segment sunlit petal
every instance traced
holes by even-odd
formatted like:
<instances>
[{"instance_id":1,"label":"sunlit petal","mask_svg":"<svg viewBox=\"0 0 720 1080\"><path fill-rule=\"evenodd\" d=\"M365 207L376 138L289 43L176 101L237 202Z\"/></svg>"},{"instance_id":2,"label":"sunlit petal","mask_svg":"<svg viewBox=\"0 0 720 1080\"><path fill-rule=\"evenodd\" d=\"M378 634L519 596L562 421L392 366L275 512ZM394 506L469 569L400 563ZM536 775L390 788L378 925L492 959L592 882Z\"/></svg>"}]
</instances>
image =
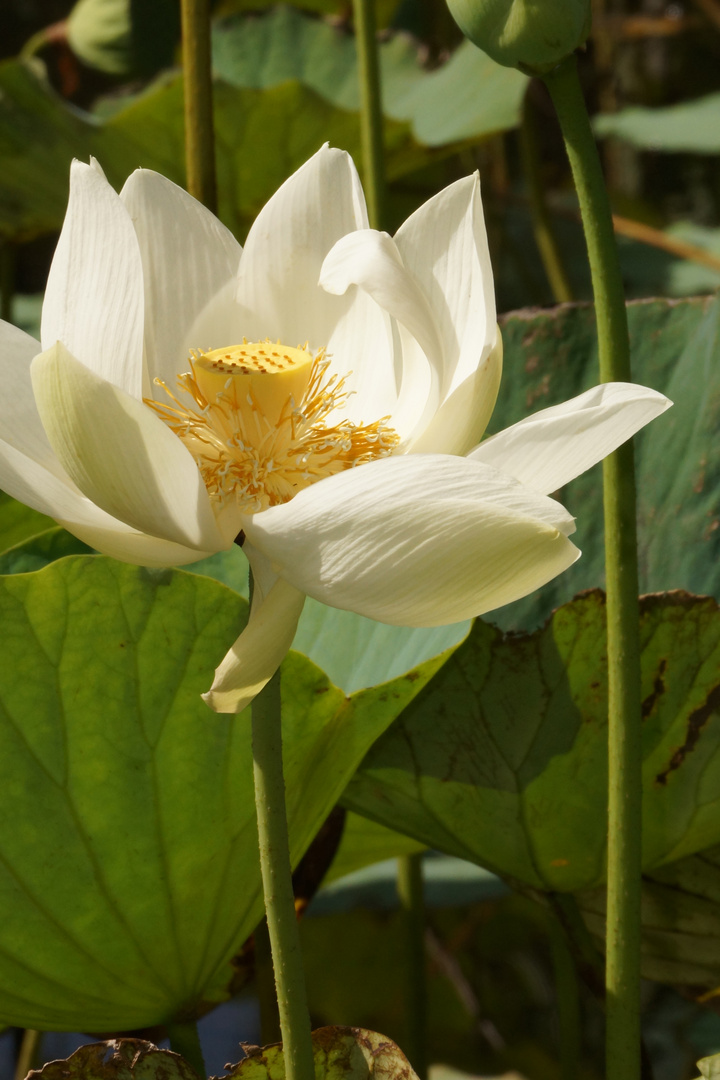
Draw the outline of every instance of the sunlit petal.
<instances>
[{"instance_id":1,"label":"sunlit petal","mask_svg":"<svg viewBox=\"0 0 720 1080\"><path fill-rule=\"evenodd\" d=\"M211 708L220 713L239 713L252 701L273 675L291 646L305 599L304 595L279 578L262 603L253 607L248 625L216 670L214 682L203 698Z\"/></svg>"},{"instance_id":2,"label":"sunlit petal","mask_svg":"<svg viewBox=\"0 0 720 1080\"><path fill-rule=\"evenodd\" d=\"M152 170L138 169L128 178L120 194L134 225L142 260L145 303L145 352L150 382L157 376L174 385L176 376L187 369L189 347L214 347L207 341L188 341L188 331L204 308L237 273L242 249L233 236L211 212L177 185ZM234 306L234 298L229 295L227 303Z\"/></svg>"},{"instance_id":3,"label":"sunlit petal","mask_svg":"<svg viewBox=\"0 0 720 1080\"><path fill-rule=\"evenodd\" d=\"M49 274L43 306L41 338L43 350L61 341L70 352L99 375L134 397L141 398L143 382L143 271L137 238L128 211L95 162L88 166L75 160L72 165L68 208Z\"/></svg>"},{"instance_id":4,"label":"sunlit petal","mask_svg":"<svg viewBox=\"0 0 720 1080\"><path fill-rule=\"evenodd\" d=\"M538 492L549 495L604 458L672 404L664 395L640 385L623 383L605 383L563 403L535 413L481 443L469 456L503 470Z\"/></svg>"},{"instance_id":5,"label":"sunlit petal","mask_svg":"<svg viewBox=\"0 0 720 1080\"><path fill-rule=\"evenodd\" d=\"M102 509L138 531L205 551L220 550L233 540L220 536L202 479L194 460L179 440L147 407L96 375L59 344L36 357L30 370L40 417L57 457L78 488Z\"/></svg>"},{"instance_id":6,"label":"sunlit petal","mask_svg":"<svg viewBox=\"0 0 720 1080\"><path fill-rule=\"evenodd\" d=\"M450 185L419 208L399 229L395 239L405 264L421 286L443 343L443 370L441 380L441 395L443 400L471 377L480 362L486 358L495 343L495 305L493 279L480 193L480 179L476 174Z\"/></svg>"},{"instance_id":7,"label":"sunlit petal","mask_svg":"<svg viewBox=\"0 0 720 1080\"><path fill-rule=\"evenodd\" d=\"M301 492L291 502L256 515L245 525L249 539L270 561L277 573L303 592L323 602L390 623L412 626L430 626L459 621L510 602L545 583L572 563L580 554L565 535L573 530L573 520L559 503L533 493L495 470L465 459L438 455L409 455L376 462L325 480Z\"/></svg>"}]
</instances>

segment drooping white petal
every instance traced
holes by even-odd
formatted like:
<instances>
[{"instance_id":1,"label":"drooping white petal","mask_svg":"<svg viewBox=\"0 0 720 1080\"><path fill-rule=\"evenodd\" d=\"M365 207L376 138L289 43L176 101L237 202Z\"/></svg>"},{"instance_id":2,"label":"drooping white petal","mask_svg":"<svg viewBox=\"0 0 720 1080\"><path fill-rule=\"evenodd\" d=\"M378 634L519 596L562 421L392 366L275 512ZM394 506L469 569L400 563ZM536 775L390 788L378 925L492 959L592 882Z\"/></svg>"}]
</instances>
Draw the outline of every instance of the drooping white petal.
<instances>
[{"instance_id":1,"label":"drooping white petal","mask_svg":"<svg viewBox=\"0 0 720 1080\"><path fill-rule=\"evenodd\" d=\"M502 369L502 339L498 330L497 343L488 356L480 363L479 367L460 384L443 403L419 436L411 440L404 450L408 453L439 453L465 455L481 439L493 412L500 384Z\"/></svg>"},{"instance_id":2,"label":"drooping white petal","mask_svg":"<svg viewBox=\"0 0 720 1080\"><path fill-rule=\"evenodd\" d=\"M164 423L148 407L95 374L78 361L60 343L36 357L31 366L32 382L39 413L51 444L61 464L78 488L99 507L138 531L203 551L216 551L229 546L233 537L223 537L219 532L203 480L190 453Z\"/></svg>"},{"instance_id":3,"label":"drooping white petal","mask_svg":"<svg viewBox=\"0 0 720 1080\"><path fill-rule=\"evenodd\" d=\"M493 278L481 200L479 176L475 174L450 185L419 208L400 228L395 239L405 265L420 285L430 307L442 341L444 366L441 375L441 396L443 400L469 378L494 346L496 318Z\"/></svg>"},{"instance_id":4,"label":"drooping white petal","mask_svg":"<svg viewBox=\"0 0 720 1080\"><path fill-rule=\"evenodd\" d=\"M305 596L282 579L278 579L261 605L254 605L247 626L216 670L214 681L209 691L202 696L210 707L220 713L240 713L262 689L276 671L291 646L304 602Z\"/></svg>"},{"instance_id":5,"label":"drooping white petal","mask_svg":"<svg viewBox=\"0 0 720 1080\"><path fill-rule=\"evenodd\" d=\"M563 403L535 413L483 442L469 455L472 459L489 464L513 476L532 489L543 494L554 492L609 454L672 404L664 395L640 385L624 383L606 383L597 386Z\"/></svg>"},{"instance_id":6,"label":"drooping white petal","mask_svg":"<svg viewBox=\"0 0 720 1080\"><path fill-rule=\"evenodd\" d=\"M285 182L261 211L249 232L241 260L238 278L237 300L241 308L245 335L249 340L280 339L291 346L308 341L313 350L327 345L334 326L350 305L349 299L328 297L317 285L323 260L338 239L348 232L367 227L367 215L361 186L352 160L345 152L324 147Z\"/></svg>"},{"instance_id":7,"label":"drooping white petal","mask_svg":"<svg viewBox=\"0 0 720 1080\"><path fill-rule=\"evenodd\" d=\"M3 440L59 476L64 475L47 438L36 408L30 377L30 362L41 350L41 344L20 329L8 323L0 321L0 379L4 390L0 397L0 435Z\"/></svg>"},{"instance_id":8,"label":"drooping white petal","mask_svg":"<svg viewBox=\"0 0 720 1080\"><path fill-rule=\"evenodd\" d=\"M400 340L402 361L398 402L392 413L393 425L403 437L422 429L436 410L440 399L440 380L443 369L442 344L427 301L413 277L406 269L395 243L387 234L367 229L348 234L335 245L323 263L319 284L329 293L343 295L353 284L365 292L400 324Z\"/></svg>"},{"instance_id":9,"label":"drooping white petal","mask_svg":"<svg viewBox=\"0 0 720 1080\"><path fill-rule=\"evenodd\" d=\"M68 478L59 477L0 438L0 488L8 494L36 510L51 517L90 546L105 554L122 561L149 566L172 566L194 562L212 552L205 552L139 533L106 513L79 492Z\"/></svg>"},{"instance_id":10,"label":"drooping white petal","mask_svg":"<svg viewBox=\"0 0 720 1080\"><path fill-rule=\"evenodd\" d=\"M143 265L145 305L145 352L150 382L158 376L174 388L176 375L188 370L188 352L191 347L205 349L216 347L214 343L188 340L188 331L202 310L237 273L242 249L231 233L213 214L181 188L154 171L138 168L127 180L120 194L134 225ZM234 308L234 298L229 295L226 302ZM225 339L220 345L232 344L233 340Z\"/></svg>"},{"instance_id":11,"label":"drooping white petal","mask_svg":"<svg viewBox=\"0 0 720 1080\"><path fill-rule=\"evenodd\" d=\"M69 203L50 271L43 305L41 334L42 348L47 349L59 341L83 363L102 377L138 399L142 396L143 354L143 276L140 252L135 232L127 210L96 164L86 165L74 160L71 169Z\"/></svg>"},{"instance_id":12,"label":"drooping white petal","mask_svg":"<svg viewBox=\"0 0 720 1080\"><path fill-rule=\"evenodd\" d=\"M377 461L328 478L302 491L288 503L257 514L245 526L249 541L268 557L277 573L303 592L323 602L393 624L412 626L430 626L456 622L505 604L537 588L569 566L580 554L565 535L573 529L573 520L559 503L535 494L494 469L466 459L439 455L407 455Z\"/></svg>"}]
</instances>

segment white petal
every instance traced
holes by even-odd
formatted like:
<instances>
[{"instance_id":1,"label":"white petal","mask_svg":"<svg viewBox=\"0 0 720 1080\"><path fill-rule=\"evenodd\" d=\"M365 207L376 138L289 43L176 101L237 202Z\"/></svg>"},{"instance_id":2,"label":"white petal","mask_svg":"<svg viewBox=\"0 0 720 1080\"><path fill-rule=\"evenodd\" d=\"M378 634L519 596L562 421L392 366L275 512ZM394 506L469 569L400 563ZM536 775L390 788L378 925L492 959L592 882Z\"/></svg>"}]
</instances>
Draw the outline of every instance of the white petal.
<instances>
[{"instance_id":1,"label":"white petal","mask_svg":"<svg viewBox=\"0 0 720 1080\"><path fill-rule=\"evenodd\" d=\"M406 267L418 282L431 308L443 345L444 365L441 392L443 400L469 378L495 345L496 317L493 279L481 199L479 178L476 174L450 185L422 206L401 226L395 238Z\"/></svg>"},{"instance_id":2,"label":"white petal","mask_svg":"<svg viewBox=\"0 0 720 1080\"><path fill-rule=\"evenodd\" d=\"M304 602L305 596L280 578L271 589L266 599L258 606L254 604L248 624L216 671L213 684L203 698L211 708L220 713L240 713L267 683L280 665L292 643Z\"/></svg>"},{"instance_id":3,"label":"white petal","mask_svg":"<svg viewBox=\"0 0 720 1080\"><path fill-rule=\"evenodd\" d=\"M49 443L36 408L30 377L30 362L41 350L40 343L13 325L0 321L0 380L4 391L0 395L0 438L59 476L64 474Z\"/></svg>"},{"instance_id":4,"label":"white petal","mask_svg":"<svg viewBox=\"0 0 720 1080\"><path fill-rule=\"evenodd\" d=\"M68 478L60 478L4 441L0 439L0 488L8 494L36 510L53 518L70 532L101 553L126 562L149 566L164 566L181 565L194 562L209 554L168 541L141 534L107 514L79 492Z\"/></svg>"},{"instance_id":5,"label":"white petal","mask_svg":"<svg viewBox=\"0 0 720 1080\"><path fill-rule=\"evenodd\" d=\"M672 404L664 395L640 385L624 383L604 383L559 405L548 408L526 418L481 443L469 456L475 460L484 462L514 476L524 484L543 494L554 492L609 454Z\"/></svg>"},{"instance_id":6,"label":"white petal","mask_svg":"<svg viewBox=\"0 0 720 1080\"><path fill-rule=\"evenodd\" d=\"M150 381L159 376L174 387L176 375L188 370L188 349L215 347L201 341L188 341L188 331L199 314L228 281L236 277L242 249L231 233L214 215L182 189L156 172L138 168L127 180L120 194L132 220L137 236L143 266L145 306L145 353ZM220 345L234 344L232 340L224 340Z\"/></svg>"},{"instance_id":7,"label":"white petal","mask_svg":"<svg viewBox=\"0 0 720 1080\"><path fill-rule=\"evenodd\" d=\"M560 504L529 491L506 476L471 460L449 456L407 455L374 462L326 479L300 492L290 503L257 514L245 526L249 541L269 558L276 572L301 591L325 603L396 625L430 626L456 622L506 604L541 586L572 563L580 554L566 537L574 521Z\"/></svg>"},{"instance_id":8,"label":"white petal","mask_svg":"<svg viewBox=\"0 0 720 1080\"><path fill-rule=\"evenodd\" d=\"M30 368L39 414L57 457L78 488L96 505L138 531L207 552L223 549L233 541L231 537L223 538L218 530L204 483L194 461L182 443L148 407L94 374L59 344L36 357Z\"/></svg>"},{"instance_id":9,"label":"white petal","mask_svg":"<svg viewBox=\"0 0 720 1080\"><path fill-rule=\"evenodd\" d=\"M480 440L491 417L497 397L502 373L502 339L498 330L496 346L473 373L458 386L443 403L424 430L404 448L406 453L438 453L464 455Z\"/></svg>"},{"instance_id":10,"label":"white petal","mask_svg":"<svg viewBox=\"0 0 720 1080\"><path fill-rule=\"evenodd\" d=\"M139 247L130 217L119 197L96 166L74 161L71 168L70 195L66 216L50 270L43 306L41 339L44 350L60 341L83 363L102 377L138 399L142 395L143 321L143 275Z\"/></svg>"},{"instance_id":11,"label":"white petal","mask_svg":"<svg viewBox=\"0 0 720 1080\"><path fill-rule=\"evenodd\" d=\"M400 335L402 358L399 399L392 415L393 425L403 437L424 427L437 409L440 397L440 381L444 365L441 342L427 299L405 266L392 238L374 230L361 230L347 235L335 245L323 264L320 283L329 293L343 295L353 284L363 290L404 328Z\"/></svg>"},{"instance_id":12,"label":"white petal","mask_svg":"<svg viewBox=\"0 0 720 1080\"><path fill-rule=\"evenodd\" d=\"M293 346L308 341L313 349L326 346L335 325L349 306L349 299L330 298L317 285L324 258L337 240L348 232L367 227L367 216L361 186L352 160L345 152L324 147L284 183L259 214L248 235L240 264L237 299L242 309L246 327L243 332L249 340L278 339Z\"/></svg>"}]
</instances>

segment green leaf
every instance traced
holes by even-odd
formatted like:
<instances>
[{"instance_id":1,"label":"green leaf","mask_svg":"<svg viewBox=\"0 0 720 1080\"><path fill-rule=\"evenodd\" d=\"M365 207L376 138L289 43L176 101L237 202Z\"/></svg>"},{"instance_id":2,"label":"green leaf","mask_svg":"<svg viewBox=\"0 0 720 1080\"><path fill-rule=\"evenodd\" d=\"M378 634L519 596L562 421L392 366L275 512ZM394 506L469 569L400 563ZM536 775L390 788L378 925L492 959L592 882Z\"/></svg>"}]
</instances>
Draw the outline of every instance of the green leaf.
<instances>
[{"instance_id":1,"label":"green leaf","mask_svg":"<svg viewBox=\"0 0 720 1080\"><path fill-rule=\"evenodd\" d=\"M213 715L199 697L246 618L247 604L233 592L203 577L178 571L148 571L95 555L54 561L41 571L0 578L0 617L4 630L0 691L0 1020L41 1029L128 1030L163 1022L226 995L232 972L229 962L259 920L262 905L254 814L249 718ZM297 863L369 746L437 670L444 656L392 683L347 699L312 663L291 653L283 665L284 748L293 864Z\"/></svg>"},{"instance_id":2,"label":"green leaf","mask_svg":"<svg viewBox=\"0 0 720 1080\"><path fill-rule=\"evenodd\" d=\"M566 891L588 888L603 881L606 843L607 718L604 596L596 590L559 609L543 628L529 635L506 636L480 620L429 686L372 748L342 798L345 806L442 851L464 858L536 888ZM643 598L641 630L643 703L644 807L644 867L655 867L720 842L720 611L713 599L676 594Z\"/></svg>"},{"instance_id":3,"label":"green leaf","mask_svg":"<svg viewBox=\"0 0 720 1080\"><path fill-rule=\"evenodd\" d=\"M239 236L276 189L326 141L361 158L354 41L328 25L285 8L263 17L236 19L221 23L214 37L220 72L214 87L220 218ZM183 84L178 72L166 72L154 84L104 121L63 104L32 66L10 59L0 63L0 151L4 164L0 182L0 234L21 241L59 228L65 215L70 159L96 157L116 189L136 167L153 168L181 185L184 181ZM437 156L437 147L453 147L517 125L525 78L499 67L470 46L463 45L440 71L424 73L411 46L398 36L383 46L383 67L387 88L384 138L387 174L391 180L429 163ZM95 0L87 0L75 10L76 21L85 11L93 20Z\"/></svg>"},{"instance_id":4,"label":"green leaf","mask_svg":"<svg viewBox=\"0 0 720 1080\"><path fill-rule=\"evenodd\" d=\"M628 305L634 379L669 395L675 406L645 429L635 438L638 497L638 528L641 592L663 591L676 588L720 598L720 459L715 451L720 417L720 370L715 359L720 351L720 302L710 297L679 301L649 300ZM495 432L534 412L572 397L598 382L596 333L593 310L589 305L575 305L546 311L516 312L501 318L505 355L503 380L489 432ZM574 566L537 593L489 615L491 620L504 629L529 629L539 624L554 608L570 600L580 590L604 585L602 479L599 465L563 488L557 496L577 518L577 533L572 538L584 554Z\"/></svg>"},{"instance_id":5,"label":"green leaf","mask_svg":"<svg viewBox=\"0 0 720 1080\"><path fill-rule=\"evenodd\" d=\"M29 1074L28 1080L198 1080L197 1075L189 1063L176 1053L158 1048L151 1043L138 1039L123 1039L103 1041L82 1046L67 1059L56 1060Z\"/></svg>"},{"instance_id":6,"label":"green leaf","mask_svg":"<svg viewBox=\"0 0 720 1080\"><path fill-rule=\"evenodd\" d=\"M94 554L93 550L84 543L62 528L57 526L30 537L0 554L0 575L5 575L35 571L43 568L52 562L69 555Z\"/></svg>"},{"instance_id":7,"label":"green leaf","mask_svg":"<svg viewBox=\"0 0 720 1080\"><path fill-rule=\"evenodd\" d=\"M54 524L53 520L15 500L0 490L0 553L46 530Z\"/></svg>"},{"instance_id":8,"label":"green leaf","mask_svg":"<svg viewBox=\"0 0 720 1080\"><path fill-rule=\"evenodd\" d=\"M382 1035L359 1028L333 1026L321 1028L312 1033L316 1080L403 1080L418 1080L408 1060L398 1046ZM278 1044L262 1048L251 1048L247 1057L234 1067L224 1080L284 1080L285 1072L282 1046Z\"/></svg>"},{"instance_id":9,"label":"green leaf","mask_svg":"<svg viewBox=\"0 0 720 1080\"><path fill-rule=\"evenodd\" d=\"M695 100L663 108L634 107L623 109L616 114L595 116L593 124L596 135L601 138L610 136L622 139L641 149L656 151L713 154L720 152L720 93L717 92Z\"/></svg>"},{"instance_id":10,"label":"green leaf","mask_svg":"<svg viewBox=\"0 0 720 1080\"><path fill-rule=\"evenodd\" d=\"M715 847L645 874L642 887L642 917L643 921L642 962L642 977L667 984L691 987L693 996L701 997L703 992L716 990L720 977L720 849ZM578 893L577 899L584 921L602 952L605 930L605 888Z\"/></svg>"},{"instance_id":11,"label":"green leaf","mask_svg":"<svg viewBox=\"0 0 720 1080\"><path fill-rule=\"evenodd\" d=\"M334 881L363 868L402 855L416 853L425 850L425 845L403 834L372 821L358 814L348 812L346 818L340 845L330 868L323 881L323 887Z\"/></svg>"},{"instance_id":12,"label":"green leaf","mask_svg":"<svg viewBox=\"0 0 720 1080\"><path fill-rule=\"evenodd\" d=\"M416 141L428 146L444 146L455 141L476 140L518 126L527 78L519 72L497 64L469 42L465 41L438 71L426 72L420 66L417 49L406 37L397 34L379 45L384 114L394 120L410 122ZM216 72L230 84L245 88L268 88L294 78L335 106L356 112L360 107L359 80L355 38L330 23L306 17L292 7L280 7L261 18L231 18L215 23L213 35L213 61Z\"/></svg>"}]
</instances>

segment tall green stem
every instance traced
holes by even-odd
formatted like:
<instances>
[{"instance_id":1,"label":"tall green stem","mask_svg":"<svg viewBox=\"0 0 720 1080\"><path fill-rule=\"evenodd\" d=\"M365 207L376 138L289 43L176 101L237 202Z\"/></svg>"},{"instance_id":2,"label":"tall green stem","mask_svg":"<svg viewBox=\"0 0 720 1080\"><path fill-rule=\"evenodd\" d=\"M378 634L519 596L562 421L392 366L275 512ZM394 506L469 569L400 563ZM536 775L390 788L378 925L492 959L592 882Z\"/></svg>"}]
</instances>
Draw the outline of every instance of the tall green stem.
<instances>
[{"instance_id":1,"label":"tall green stem","mask_svg":"<svg viewBox=\"0 0 720 1080\"><path fill-rule=\"evenodd\" d=\"M255 795L262 877L268 928L272 953L287 1080L314 1080L314 1064L310 1022L293 891L285 797L282 750L280 676L279 670L252 703L252 737Z\"/></svg>"},{"instance_id":2,"label":"tall green stem","mask_svg":"<svg viewBox=\"0 0 720 1080\"><path fill-rule=\"evenodd\" d=\"M211 67L211 49L209 0L181 0L182 40L182 53L184 84L186 183L188 192L215 213L217 205Z\"/></svg>"},{"instance_id":3,"label":"tall green stem","mask_svg":"<svg viewBox=\"0 0 720 1080\"><path fill-rule=\"evenodd\" d=\"M199 1077L204 1080L207 1075L196 1023L193 1021L166 1024L166 1028L171 1050L180 1055L192 1066Z\"/></svg>"},{"instance_id":4,"label":"tall green stem","mask_svg":"<svg viewBox=\"0 0 720 1080\"><path fill-rule=\"evenodd\" d=\"M640 1075L640 989L642 772L640 663L634 463L632 445L626 444L604 462L604 494L608 646L609 713L608 895L607 906L606 970L607 1016L606 1075L613 1080L637 1080ZM558 115L579 198L593 282L599 343L601 381L630 380L629 342L626 311L609 204L600 163L578 77L575 56L567 58L545 78Z\"/></svg>"},{"instance_id":5,"label":"tall green stem","mask_svg":"<svg viewBox=\"0 0 720 1080\"><path fill-rule=\"evenodd\" d=\"M353 0L353 7L358 57L361 100L361 142L363 155L364 173L363 179L371 227L378 229L382 227L384 216L385 189L383 143L382 102L374 0Z\"/></svg>"},{"instance_id":6,"label":"tall green stem","mask_svg":"<svg viewBox=\"0 0 720 1080\"><path fill-rule=\"evenodd\" d=\"M524 99L520 131L520 146L524 176L528 187L533 231L544 269L556 304L573 300L571 287L562 261L545 198L536 130L536 115L530 97L530 83Z\"/></svg>"},{"instance_id":7,"label":"tall green stem","mask_svg":"<svg viewBox=\"0 0 720 1080\"><path fill-rule=\"evenodd\" d=\"M407 1044L403 1048L420 1080L427 1080L427 1017L424 934L425 930L422 855L414 854L398 858L397 889L404 921L404 964L406 1023Z\"/></svg>"}]
</instances>

